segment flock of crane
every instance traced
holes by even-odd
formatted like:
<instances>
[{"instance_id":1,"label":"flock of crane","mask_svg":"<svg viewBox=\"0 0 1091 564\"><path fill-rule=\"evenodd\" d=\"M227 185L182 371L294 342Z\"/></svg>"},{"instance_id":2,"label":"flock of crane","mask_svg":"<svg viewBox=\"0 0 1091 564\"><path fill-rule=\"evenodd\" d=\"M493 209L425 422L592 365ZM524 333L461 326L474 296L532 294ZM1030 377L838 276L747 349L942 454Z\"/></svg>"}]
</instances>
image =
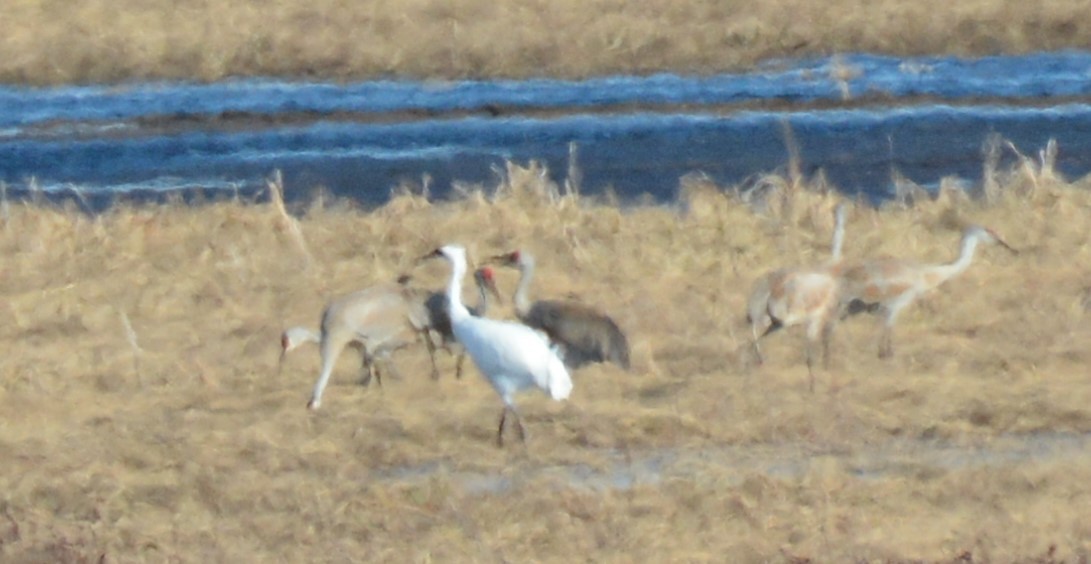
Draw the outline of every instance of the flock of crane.
<instances>
[{"instance_id":1,"label":"flock of crane","mask_svg":"<svg viewBox=\"0 0 1091 564\"><path fill-rule=\"evenodd\" d=\"M496 440L502 447L506 420L512 416L520 440L525 441L525 433L514 403L515 393L537 387L558 401L568 398L573 386L570 372L588 363L612 362L628 371L630 367L630 348L625 334L607 314L579 302L556 300L529 301L527 296L536 263L530 254L518 250L493 257L473 273L479 295L477 307L469 308L461 302L462 282L468 268L465 248L448 244L421 258L444 258L451 264L452 274L445 291L428 292L411 286L405 275L395 283L378 285L331 300L322 313L320 330L295 326L283 332L281 357L304 342L319 343L322 367L307 408L318 409L336 360L347 345L361 348L365 385L374 378L380 386L382 373L397 373L389 355L422 339L431 359L433 379L440 377L434 354L439 347L457 355L456 377L460 378L463 360L467 354L504 402ZM759 341L779 329L799 325L806 326L806 364L813 393L816 350L821 345L823 362L828 368L830 339L835 323L847 316L864 311L883 313L879 358L893 356L893 328L900 313L922 295L967 270L979 243L997 244L1017 254L994 230L974 224L964 229L957 259L947 264L924 264L909 260L885 257L850 263L842 258L846 212L844 204L836 206L831 259L821 264L780 268L766 273L755 281L747 303L747 318L752 330L751 346L759 364L764 361ZM522 273L513 296L518 322L486 318L490 292L500 302L491 265L514 267Z\"/></svg>"}]
</instances>

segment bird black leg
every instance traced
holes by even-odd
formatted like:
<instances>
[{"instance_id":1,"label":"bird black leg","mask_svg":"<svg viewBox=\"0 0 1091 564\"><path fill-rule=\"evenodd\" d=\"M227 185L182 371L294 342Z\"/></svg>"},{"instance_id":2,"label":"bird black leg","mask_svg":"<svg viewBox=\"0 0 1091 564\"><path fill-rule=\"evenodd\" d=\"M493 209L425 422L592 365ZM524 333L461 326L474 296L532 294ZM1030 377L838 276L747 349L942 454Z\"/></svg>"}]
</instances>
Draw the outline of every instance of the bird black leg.
<instances>
[{"instance_id":1,"label":"bird black leg","mask_svg":"<svg viewBox=\"0 0 1091 564\"><path fill-rule=\"evenodd\" d=\"M369 386L375 371L372 360L368 354L364 353L361 369L360 385L365 387Z\"/></svg>"},{"instance_id":2,"label":"bird black leg","mask_svg":"<svg viewBox=\"0 0 1091 564\"><path fill-rule=\"evenodd\" d=\"M503 432L507 414L508 412L508 408L509 407L505 406L500 416L497 437L497 446L501 449L503 446Z\"/></svg>"},{"instance_id":3,"label":"bird black leg","mask_svg":"<svg viewBox=\"0 0 1091 564\"><path fill-rule=\"evenodd\" d=\"M461 379L462 369L463 363L465 359L466 355L465 350L458 355L456 362L456 379Z\"/></svg>"},{"instance_id":4,"label":"bird black leg","mask_svg":"<svg viewBox=\"0 0 1091 564\"><path fill-rule=\"evenodd\" d=\"M516 411L512 410L512 413L515 415L516 427L520 441L524 446L526 442L526 437L524 428L519 415Z\"/></svg>"}]
</instances>

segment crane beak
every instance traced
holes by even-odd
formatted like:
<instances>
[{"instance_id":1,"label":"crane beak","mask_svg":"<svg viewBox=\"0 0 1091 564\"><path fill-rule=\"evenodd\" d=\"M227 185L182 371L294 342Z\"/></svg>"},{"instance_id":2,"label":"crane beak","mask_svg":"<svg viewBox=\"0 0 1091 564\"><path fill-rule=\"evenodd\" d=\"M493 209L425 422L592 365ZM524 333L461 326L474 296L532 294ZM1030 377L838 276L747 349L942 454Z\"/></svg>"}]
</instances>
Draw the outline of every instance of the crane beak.
<instances>
[{"instance_id":1,"label":"crane beak","mask_svg":"<svg viewBox=\"0 0 1091 564\"><path fill-rule=\"evenodd\" d=\"M444 257L444 255L441 249L438 248L433 251L418 258L416 262L418 264L430 259Z\"/></svg>"},{"instance_id":2,"label":"crane beak","mask_svg":"<svg viewBox=\"0 0 1091 564\"><path fill-rule=\"evenodd\" d=\"M503 299L496 285L494 280L491 278L485 278L485 286L491 293L495 299L498 304L504 304Z\"/></svg>"},{"instance_id":3,"label":"crane beak","mask_svg":"<svg viewBox=\"0 0 1091 564\"><path fill-rule=\"evenodd\" d=\"M1018 255L1019 251L1011 246L1007 242L1000 238L996 236L996 241L1003 247L1009 251L1014 255Z\"/></svg>"},{"instance_id":4,"label":"crane beak","mask_svg":"<svg viewBox=\"0 0 1091 564\"><path fill-rule=\"evenodd\" d=\"M511 253L503 253L505 254L496 255L491 257L485 261L485 264L492 264L496 265L509 266L515 264L515 260L513 262Z\"/></svg>"}]
</instances>

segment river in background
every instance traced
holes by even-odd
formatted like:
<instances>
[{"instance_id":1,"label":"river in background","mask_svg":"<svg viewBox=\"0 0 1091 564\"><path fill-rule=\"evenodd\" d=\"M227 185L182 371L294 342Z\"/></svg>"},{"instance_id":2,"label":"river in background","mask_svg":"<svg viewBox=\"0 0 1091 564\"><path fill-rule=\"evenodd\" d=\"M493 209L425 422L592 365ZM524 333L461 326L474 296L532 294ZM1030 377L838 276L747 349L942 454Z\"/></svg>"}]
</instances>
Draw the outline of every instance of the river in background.
<instances>
[{"instance_id":1,"label":"river in background","mask_svg":"<svg viewBox=\"0 0 1091 564\"><path fill-rule=\"evenodd\" d=\"M972 183L981 177L984 145L996 134L1032 156L1052 138L1059 142L1058 171L1072 178L1091 173L1091 52L1064 52L977 59L940 57L905 59L860 55L815 60L771 62L749 73L698 77L671 75L561 80L420 82L378 81L347 84L246 80L210 84L164 83L36 89L0 87L0 178L12 198L38 190L55 197L75 196L92 207L106 205L118 195L152 199L168 193L259 193L273 170L282 170L290 199L308 199L317 187L368 205L382 204L400 183L419 184L427 174L432 197L446 198L455 182L494 184L504 161L543 161L558 182L567 174L570 143L576 144L585 195L611 190L623 200L647 197L666 202L676 197L681 176L701 172L724 186L743 183L764 173L782 170L789 160L784 131L791 130L806 174L822 171L841 190L879 201L892 195L894 172L927 188L952 175Z\"/></svg>"}]
</instances>

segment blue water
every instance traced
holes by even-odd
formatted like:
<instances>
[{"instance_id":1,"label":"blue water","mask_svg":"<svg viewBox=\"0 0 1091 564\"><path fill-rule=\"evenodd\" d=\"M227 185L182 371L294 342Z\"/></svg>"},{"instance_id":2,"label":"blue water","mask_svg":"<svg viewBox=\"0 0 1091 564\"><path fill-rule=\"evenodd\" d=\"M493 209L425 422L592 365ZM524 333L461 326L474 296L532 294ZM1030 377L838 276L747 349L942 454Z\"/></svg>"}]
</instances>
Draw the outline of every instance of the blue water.
<instances>
[{"instance_id":1,"label":"blue water","mask_svg":"<svg viewBox=\"0 0 1091 564\"><path fill-rule=\"evenodd\" d=\"M889 195L893 170L918 183L931 186L947 175L973 180L980 176L983 145L992 133L1011 141L1024 153L1034 153L1054 137L1060 145L1059 171L1073 177L1091 172L1091 52L1063 52L1014 57L901 59L861 55L803 61L775 61L751 73L705 77L666 75L563 81L368 82L346 85L253 80L209 84L167 83L45 89L0 88L0 177L14 194L35 187L53 193L76 191L94 196L196 189L254 191L275 168L283 171L290 196L305 197L316 185L371 205L383 202L398 183L431 176L433 195L445 197L453 181L495 183L494 167L507 159L544 161L558 180L566 172L569 142L577 142L585 194L611 189L624 198L647 194L666 202L676 196L680 176L701 171L722 184L735 184L786 165L784 123L790 125L807 173L822 170L838 188L879 200ZM835 65L852 69L844 83L830 77Z\"/></svg>"}]
</instances>

